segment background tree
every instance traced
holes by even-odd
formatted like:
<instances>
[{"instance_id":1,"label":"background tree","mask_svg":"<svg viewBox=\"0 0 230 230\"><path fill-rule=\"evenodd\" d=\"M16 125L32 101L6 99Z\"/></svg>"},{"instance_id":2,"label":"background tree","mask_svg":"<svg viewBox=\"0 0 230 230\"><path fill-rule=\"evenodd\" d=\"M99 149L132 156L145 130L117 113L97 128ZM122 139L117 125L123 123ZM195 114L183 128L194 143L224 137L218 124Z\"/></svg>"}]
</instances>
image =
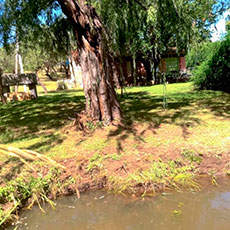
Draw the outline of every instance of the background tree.
<instances>
[{"instance_id":1,"label":"background tree","mask_svg":"<svg viewBox=\"0 0 230 230\"><path fill-rule=\"evenodd\" d=\"M1 48L0 49L0 61L2 70L6 73L6 72L11 73L13 72L14 68L14 53L12 52L7 52L3 47Z\"/></svg>"},{"instance_id":2,"label":"background tree","mask_svg":"<svg viewBox=\"0 0 230 230\"><path fill-rule=\"evenodd\" d=\"M210 25L216 21L218 14L228 7L227 3L224 1L193 1L189 2L182 0L175 1L171 0L152 1L148 0L140 1L133 0L121 1L114 1L103 0L101 1L93 1L94 5L98 10L100 16L110 36L110 44L117 56L142 56L146 67L150 69L147 75L151 75L156 69L160 61L162 53L167 52L168 48L173 47L177 48L178 53L182 51L186 52L190 45L196 42L200 42L210 37Z\"/></svg>"},{"instance_id":3,"label":"background tree","mask_svg":"<svg viewBox=\"0 0 230 230\"><path fill-rule=\"evenodd\" d=\"M220 42L217 42L206 41L199 43L190 48L188 53L186 56L186 67L192 69L202 64L205 60L210 59L210 58L219 47Z\"/></svg>"},{"instance_id":4,"label":"background tree","mask_svg":"<svg viewBox=\"0 0 230 230\"><path fill-rule=\"evenodd\" d=\"M26 38L22 40L21 52L24 60L25 69L32 71L44 70L47 76L51 80L56 80L58 76L57 75L55 67L56 66L61 64L65 66L65 62L70 54L72 46L71 41L72 37L70 32L71 28L67 22L64 18L60 16L53 24L48 27L47 25L42 25L34 31L27 34Z\"/></svg>"},{"instance_id":5,"label":"background tree","mask_svg":"<svg viewBox=\"0 0 230 230\"><path fill-rule=\"evenodd\" d=\"M211 54L211 55L207 56L205 60L205 62L204 60L199 67L198 65L193 72L193 78L195 86L200 89L204 89L219 90L227 92L230 92L230 64L229 66L230 60L230 34L228 34L223 41L220 42L216 44L215 48Z\"/></svg>"}]
</instances>

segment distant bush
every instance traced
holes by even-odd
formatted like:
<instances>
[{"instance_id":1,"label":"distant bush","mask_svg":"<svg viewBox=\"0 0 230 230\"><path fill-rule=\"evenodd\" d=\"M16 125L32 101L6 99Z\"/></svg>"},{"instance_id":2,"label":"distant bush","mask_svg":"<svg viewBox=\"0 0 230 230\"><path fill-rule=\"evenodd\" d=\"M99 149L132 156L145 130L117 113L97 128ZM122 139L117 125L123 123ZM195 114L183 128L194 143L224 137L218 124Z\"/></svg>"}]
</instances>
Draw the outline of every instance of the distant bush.
<instances>
[{"instance_id":1,"label":"distant bush","mask_svg":"<svg viewBox=\"0 0 230 230\"><path fill-rule=\"evenodd\" d=\"M215 51L220 46L220 42L213 42L215 43L209 42L204 42L206 43L197 44L199 45L195 47L190 50L186 56L186 65L188 69L191 68L191 69L202 64L203 62L211 57Z\"/></svg>"},{"instance_id":2,"label":"distant bush","mask_svg":"<svg viewBox=\"0 0 230 230\"><path fill-rule=\"evenodd\" d=\"M220 44L214 48L212 55L209 55L205 61L199 66L194 69L193 73L193 78L192 78L196 87L200 89L204 89L219 90L223 91L228 92L230 93L230 34L226 36L226 37L223 41L219 43Z\"/></svg>"},{"instance_id":3,"label":"distant bush","mask_svg":"<svg viewBox=\"0 0 230 230\"><path fill-rule=\"evenodd\" d=\"M7 52L2 46L0 49L0 66L2 69L4 73L12 73L14 69L14 54L7 53Z\"/></svg>"}]
</instances>

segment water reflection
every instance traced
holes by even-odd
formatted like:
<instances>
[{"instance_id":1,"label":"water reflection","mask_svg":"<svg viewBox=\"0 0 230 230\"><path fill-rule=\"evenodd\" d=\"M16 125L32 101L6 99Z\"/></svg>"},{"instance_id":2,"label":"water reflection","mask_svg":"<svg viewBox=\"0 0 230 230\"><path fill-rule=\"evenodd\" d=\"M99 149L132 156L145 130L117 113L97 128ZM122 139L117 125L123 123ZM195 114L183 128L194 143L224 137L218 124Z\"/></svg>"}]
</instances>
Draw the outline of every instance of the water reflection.
<instances>
[{"instance_id":1,"label":"water reflection","mask_svg":"<svg viewBox=\"0 0 230 230\"><path fill-rule=\"evenodd\" d=\"M133 200L122 197L92 193L83 195L80 200L73 196L60 199L57 203L55 212L48 205L46 208L46 213L42 214L40 210L35 206L32 211L27 212L22 215L22 220L17 229L22 230L28 229L33 230L122 230L212 230L230 230L230 192L226 189L202 192L196 194L188 193L173 194L165 196L160 196L144 200Z\"/></svg>"},{"instance_id":2,"label":"water reflection","mask_svg":"<svg viewBox=\"0 0 230 230\"><path fill-rule=\"evenodd\" d=\"M222 210L229 211L230 207L230 192L225 192L218 194L214 200L212 201L211 206L212 208L217 209L221 211Z\"/></svg>"}]
</instances>

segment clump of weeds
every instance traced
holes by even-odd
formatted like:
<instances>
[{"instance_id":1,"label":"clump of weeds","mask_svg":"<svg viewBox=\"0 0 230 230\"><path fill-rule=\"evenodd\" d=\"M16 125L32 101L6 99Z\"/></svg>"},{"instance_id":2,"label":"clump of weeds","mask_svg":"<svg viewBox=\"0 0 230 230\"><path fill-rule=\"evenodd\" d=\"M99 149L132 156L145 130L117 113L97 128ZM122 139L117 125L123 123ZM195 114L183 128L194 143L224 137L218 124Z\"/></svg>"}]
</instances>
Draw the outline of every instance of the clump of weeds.
<instances>
[{"instance_id":1,"label":"clump of weeds","mask_svg":"<svg viewBox=\"0 0 230 230\"><path fill-rule=\"evenodd\" d=\"M193 174L194 168L192 165L187 165L179 164L178 166L178 161L169 161L165 162L161 161L154 161L151 166L147 169L142 171L138 171L131 173L126 177L109 177L108 181L111 185L110 187L117 193L131 192L135 192L133 188L137 185L141 185L145 190L143 195L147 194L155 194L155 190L160 187L163 188L172 188L176 189L181 190L182 187L185 188L199 189L199 185L193 180L194 176Z\"/></svg>"},{"instance_id":2,"label":"clump of weeds","mask_svg":"<svg viewBox=\"0 0 230 230\"><path fill-rule=\"evenodd\" d=\"M90 173L91 172L96 169L101 169L103 166L104 157L99 153L95 153L90 159L89 161L90 161L87 167L87 169Z\"/></svg>"},{"instance_id":3,"label":"clump of weeds","mask_svg":"<svg viewBox=\"0 0 230 230\"><path fill-rule=\"evenodd\" d=\"M57 194L62 193L66 186L72 183L76 182L71 176L63 183L59 178L61 171L60 169L54 167L49 170L45 177L39 174L33 177L30 171L24 171L14 179L5 182L4 186L0 186L0 226L5 224L13 220L17 217L17 212L19 209L27 207L29 210L34 204L38 205L42 212L44 212L42 205L44 203L50 203L51 207L55 208L55 203L50 198L56 198Z\"/></svg>"},{"instance_id":4,"label":"clump of weeds","mask_svg":"<svg viewBox=\"0 0 230 230\"><path fill-rule=\"evenodd\" d=\"M199 154L194 151L195 150L184 149L181 154L184 158L192 163L195 163L200 164L202 162L203 156L202 154Z\"/></svg>"}]
</instances>

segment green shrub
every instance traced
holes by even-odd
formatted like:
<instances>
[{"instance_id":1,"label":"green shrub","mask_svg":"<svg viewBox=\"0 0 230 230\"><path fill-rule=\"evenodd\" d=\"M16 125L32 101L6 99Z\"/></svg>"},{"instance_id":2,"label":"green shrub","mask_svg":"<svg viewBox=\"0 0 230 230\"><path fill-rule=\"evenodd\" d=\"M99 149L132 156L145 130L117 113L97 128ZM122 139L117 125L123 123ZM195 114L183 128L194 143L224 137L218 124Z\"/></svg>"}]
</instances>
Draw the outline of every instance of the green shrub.
<instances>
[{"instance_id":1,"label":"green shrub","mask_svg":"<svg viewBox=\"0 0 230 230\"><path fill-rule=\"evenodd\" d=\"M215 47L215 49L213 53L213 55L209 56L206 61L205 61L193 71L193 78L192 78L196 87L200 89L221 90L221 91L230 92L230 34L226 36L226 38L220 43L219 47Z\"/></svg>"},{"instance_id":2,"label":"green shrub","mask_svg":"<svg viewBox=\"0 0 230 230\"><path fill-rule=\"evenodd\" d=\"M208 84L206 81L207 81L207 80L206 76L210 75L211 70L209 66L209 62L211 61L206 61L204 62L193 71L193 75L192 79L194 83L195 86L200 89L205 89Z\"/></svg>"},{"instance_id":3,"label":"green shrub","mask_svg":"<svg viewBox=\"0 0 230 230\"><path fill-rule=\"evenodd\" d=\"M220 46L220 42L213 42L215 43L210 42L207 42L199 44L198 45L190 50L186 56L186 64L187 68L195 68L195 67L200 65L205 61L211 58L216 50Z\"/></svg>"}]
</instances>

